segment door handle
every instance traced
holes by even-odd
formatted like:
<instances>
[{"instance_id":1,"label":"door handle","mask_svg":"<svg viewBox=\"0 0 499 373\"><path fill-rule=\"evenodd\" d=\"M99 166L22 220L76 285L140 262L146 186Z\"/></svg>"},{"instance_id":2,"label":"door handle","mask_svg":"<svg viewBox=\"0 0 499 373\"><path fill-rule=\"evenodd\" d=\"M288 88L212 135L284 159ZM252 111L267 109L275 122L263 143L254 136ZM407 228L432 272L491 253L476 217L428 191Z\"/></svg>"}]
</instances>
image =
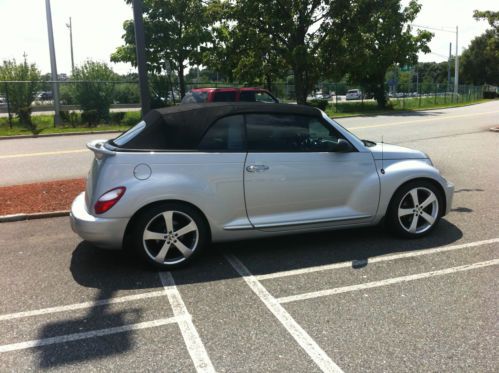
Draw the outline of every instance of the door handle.
<instances>
[{"instance_id":1,"label":"door handle","mask_svg":"<svg viewBox=\"0 0 499 373\"><path fill-rule=\"evenodd\" d=\"M263 165L250 165L246 167L246 170L249 172L261 172L269 170L269 166Z\"/></svg>"}]
</instances>

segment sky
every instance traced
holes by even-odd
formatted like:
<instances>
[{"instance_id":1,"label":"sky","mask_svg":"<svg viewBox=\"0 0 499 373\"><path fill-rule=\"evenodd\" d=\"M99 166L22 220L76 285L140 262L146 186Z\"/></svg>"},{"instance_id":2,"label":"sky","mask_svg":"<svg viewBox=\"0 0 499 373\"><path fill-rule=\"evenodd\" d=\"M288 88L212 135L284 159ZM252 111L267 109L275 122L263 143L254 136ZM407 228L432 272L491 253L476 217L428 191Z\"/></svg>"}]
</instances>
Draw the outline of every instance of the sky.
<instances>
[{"instance_id":1,"label":"sky","mask_svg":"<svg viewBox=\"0 0 499 373\"><path fill-rule=\"evenodd\" d=\"M51 0L52 15L58 73L70 73L71 69L69 31L66 25L72 16L75 65L79 65L88 59L110 63L110 56L116 48L122 44L123 22L133 17L131 6L127 5L124 0ZM50 65L45 7L45 0L0 0L0 61L14 58L21 62L25 52L29 62L35 62L43 73L50 72ZM499 0L419 0L423 7L413 24L454 31L459 24L459 54L477 36L484 32L488 25L485 21L475 21L472 17L474 9L499 11ZM453 42L453 55L455 50L455 33L434 30L435 35L430 45L433 53L420 56L420 61L426 62L431 61L441 62L448 58L449 42ZM135 70L129 63L111 64L116 72L123 74ZM407 4L410 0L402 0L402 4Z\"/></svg>"}]
</instances>

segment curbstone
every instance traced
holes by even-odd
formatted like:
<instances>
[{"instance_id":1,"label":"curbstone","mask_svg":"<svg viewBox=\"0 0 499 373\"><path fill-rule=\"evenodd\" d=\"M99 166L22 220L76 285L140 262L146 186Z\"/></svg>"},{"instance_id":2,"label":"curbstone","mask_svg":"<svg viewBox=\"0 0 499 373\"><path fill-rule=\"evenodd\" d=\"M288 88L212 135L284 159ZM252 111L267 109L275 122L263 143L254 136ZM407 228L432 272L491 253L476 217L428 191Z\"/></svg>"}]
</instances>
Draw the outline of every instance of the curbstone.
<instances>
[{"instance_id":1,"label":"curbstone","mask_svg":"<svg viewBox=\"0 0 499 373\"><path fill-rule=\"evenodd\" d=\"M48 218L67 216L69 216L69 210L65 210L61 211L42 212L38 213L29 213L25 214L23 213L0 216L0 223L9 222L13 222L26 220L30 220Z\"/></svg>"}]
</instances>

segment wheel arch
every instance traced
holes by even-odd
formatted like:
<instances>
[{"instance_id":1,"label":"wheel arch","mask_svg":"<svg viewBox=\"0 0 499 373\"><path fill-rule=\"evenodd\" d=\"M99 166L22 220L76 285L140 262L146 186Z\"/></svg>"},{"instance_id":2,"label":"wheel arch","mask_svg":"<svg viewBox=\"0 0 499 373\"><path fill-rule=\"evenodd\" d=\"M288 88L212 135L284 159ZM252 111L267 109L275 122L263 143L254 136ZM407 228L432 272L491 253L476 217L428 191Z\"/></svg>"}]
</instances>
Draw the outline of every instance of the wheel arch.
<instances>
[{"instance_id":1,"label":"wheel arch","mask_svg":"<svg viewBox=\"0 0 499 373\"><path fill-rule=\"evenodd\" d=\"M434 179L429 177L417 177L405 181L396 188L394 190L390 197L390 200L383 214L383 218L384 218L392 206L394 197L398 191L406 185L410 183L419 181L422 182L429 182L437 188L440 193L441 198L443 215L445 215L446 207L446 196L445 191L441 183Z\"/></svg>"},{"instance_id":2,"label":"wheel arch","mask_svg":"<svg viewBox=\"0 0 499 373\"><path fill-rule=\"evenodd\" d=\"M210 224L206 216L201 209L197 206L189 202L183 200L173 199L165 199L151 202L139 208L132 216L129 220L126 227L123 239L123 247L127 248L126 247L127 239L130 237L133 225L134 225L141 213L152 207L165 203L175 203L182 204L194 209L199 213L207 227L209 236L207 241L211 241L212 232Z\"/></svg>"}]
</instances>

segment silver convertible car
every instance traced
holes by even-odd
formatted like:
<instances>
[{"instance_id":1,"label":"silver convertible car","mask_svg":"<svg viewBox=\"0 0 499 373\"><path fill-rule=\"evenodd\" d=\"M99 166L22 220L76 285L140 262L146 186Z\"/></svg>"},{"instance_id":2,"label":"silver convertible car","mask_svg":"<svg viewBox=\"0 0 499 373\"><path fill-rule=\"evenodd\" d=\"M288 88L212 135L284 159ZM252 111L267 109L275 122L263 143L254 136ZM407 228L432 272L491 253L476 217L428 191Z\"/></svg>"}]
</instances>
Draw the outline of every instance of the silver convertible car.
<instances>
[{"instance_id":1,"label":"silver convertible car","mask_svg":"<svg viewBox=\"0 0 499 373\"><path fill-rule=\"evenodd\" d=\"M442 177L427 155L419 151L359 139L318 109L299 105L247 103L211 103L186 105L150 111L140 123L113 140L96 140L86 146L96 154L88 176L86 188L73 202L70 217L72 227L82 238L102 248L131 248L150 264L167 269L186 264L212 242L253 238L304 232L376 225L382 221L396 234L410 238L417 238L430 232L442 216L450 210L454 186Z\"/></svg>"}]
</instances>

